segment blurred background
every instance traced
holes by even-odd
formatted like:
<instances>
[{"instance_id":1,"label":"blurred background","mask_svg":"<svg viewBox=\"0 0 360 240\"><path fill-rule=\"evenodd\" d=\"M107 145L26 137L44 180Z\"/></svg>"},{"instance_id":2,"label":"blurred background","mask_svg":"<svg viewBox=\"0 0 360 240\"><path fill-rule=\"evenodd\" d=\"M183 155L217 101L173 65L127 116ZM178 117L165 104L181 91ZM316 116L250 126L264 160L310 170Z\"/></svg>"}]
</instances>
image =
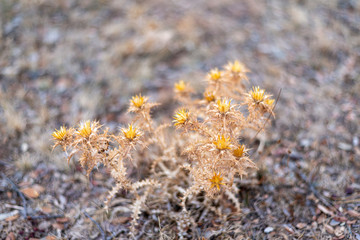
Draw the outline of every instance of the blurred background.
<instances>
[{"instance_id":1,"label":"blurred background","mask_svg":"<svg viewBox=\"0 0 360 240\"><path fill-rule=\"evenodd\" d=\"M129 116L124 116L130 96L141 93L162 104L154 113L155 118L170 120L176 105L172 99L174 82L183 79L200 92L203 88L207 73L211 68L224 66L228 61L239 60L251 70L249 88L253 85L260 85L276 97L282 89L275 111L277 116L268 126L265 154L254 159L267 171L270 181L296 185L298 180L284 159L284 155L303 169L310 179L317 182L327 197L360 194L359 156L360 118L360 2L355 0L241 0L204 1L166 0L133 1L111 0L61 0L57 1L35 0L0 0L0 168L17 182L28 184L36 182L47 189L43 194L49 198L56 198L61 195L71 202L75 191L97 191L88 189L87 180L79 177L83 183L76 190L69 186L69 169L63 155L51 151L51 132L62 125L76 125L80 120L97 119L114 130L129 120ZM293 219L309 219L310 210L295 211ZM52 184L46 185L43 178L49 171L56 174L52 176ZM2 199L6 199L5 190L0 193ZM71 203L76 205L82 198Z\"/></svg>"}]
</instances>

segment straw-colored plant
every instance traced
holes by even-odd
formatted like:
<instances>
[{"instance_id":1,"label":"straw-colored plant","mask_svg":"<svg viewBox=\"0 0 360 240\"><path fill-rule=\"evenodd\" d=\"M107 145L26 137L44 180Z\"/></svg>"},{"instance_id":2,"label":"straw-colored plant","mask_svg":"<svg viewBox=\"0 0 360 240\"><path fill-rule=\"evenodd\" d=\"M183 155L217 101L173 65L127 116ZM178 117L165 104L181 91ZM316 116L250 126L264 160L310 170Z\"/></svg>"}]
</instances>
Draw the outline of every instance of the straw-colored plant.
<instances>
[{"instance_id":1,"label":"straw-colored plant","mask_svg":"<svg viewBox=\"0 0 360 240\"><path fill-rule=\"evenodd\" d=\"M202 95L204 99L194 99L192 95L194 91L188 82L181 80L174 85L175 98L182 106L178 108L173 116L173 124L176 130L172 130L167 124L156 126L150 114L152 108L159 104L151 103L147 97L140 95L133 96L130 101L129 112L135 114L132 122L126 127L121 128L118 133L109 133L109 129L103 128L97 121L85 121L76 128L61 127L53 133L55 142L54 147L61 146L68 156L68 161L75 155L79 156L79 162L89 175L96 168L102 165L109 169L116 183L106 199L106 208L110 205L110 201L121 188L133 193L133 221L131 227L132 236L136 235L136 222L147 198L152 197L153 207L158 209L158 213L177 220L179 237L185 237L188 226L196 223L187 212L187 202L191 197L204 192L209 200L225 193L239 209L234 183L235 178L246 176L250 169L256 169L256 166L249 156L249 147L243 143L243 131L250 129L261 130L269 116L274 115L274 99L258 86L246 92L247 75L249 71L242 63L235 61L227 64L222 70L216 69L211 70L207 77L207 86ZM142 173L146 178L141 180L129 178L127 172L129 168L141 164L149 164L149 171ZM182 213L164 211L160 210L163 205L176 201L183 209ZM180 194L179 200L173 198Z\"/></svg>"}]
</instances>

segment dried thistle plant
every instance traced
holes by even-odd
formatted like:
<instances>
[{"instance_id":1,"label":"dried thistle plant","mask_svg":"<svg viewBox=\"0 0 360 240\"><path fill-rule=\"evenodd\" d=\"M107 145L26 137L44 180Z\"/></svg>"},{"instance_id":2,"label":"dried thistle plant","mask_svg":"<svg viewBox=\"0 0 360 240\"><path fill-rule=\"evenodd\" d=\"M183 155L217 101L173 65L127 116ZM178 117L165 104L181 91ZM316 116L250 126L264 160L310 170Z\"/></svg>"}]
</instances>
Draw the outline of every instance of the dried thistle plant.
<instances>
[{"instance_id":1,"label":"dried thistle plant","mask_svg":"<svg viewBox=\"0 0 360 240\"><path fill-rule=\"evenodd\" d=\"M222 191L229 191L232 187L235 176L242 177L247 174L247 169L256 167L249 157L248 152L248 148L243 144L239 144L244 130L249 128L259 130L266 119L265 114L273 114L274 101L270 95L265 94L265 90L255 87L246 93L244 81L248 81L246 74L249 70L241 63L236 61L227 64L222 71L216 68L209 71L207 81L208 85L203 94L205 100L179 101L187 104L175 112L174 122L175 128L183 130L183 136L182 140L186 142L183 152L189 159L190 164L183 165L188 170L193 179L193 184L184 194L182 201L182 205L185 211L185 207L186 199L192 194L196 194L203 190L210 197L214 197ZM242 104L247 106L247 112L243 113L241 109ZM175 91L177 95L176 98L181 100L184 96Z\"/></svg>"},{"instance_id":2,"label":"dried thistle plant","mask_svg":"<svg viewBox=\"0 0 360 240\"><path fill-rule=\"evenodd\" d=\"M152 130L153 128L150 113L151 108L158 104L148 102L148 98L139 95L133 97L130 101L129 112L135 112L134 121L124 128L121 128L117 134L110 134L108 128L103 129L101 125L96 121L87 121L83 122L76 128L67 128L63 126L52 134L55 142L54 147L61 146L68 157L68 161L76 155L78 155L80 165L85 169L88 177L93 169L101 165L109 169L111 175L115 181L115 185L108 195L105 201L105 207L107 210L111 200L119 190L125 189L133 193L135 197L134 201L132 229L135 229L137 219L145 200L150 193L158 184L157 180L151 179L141 180L132 182L127 176L127 165L134 160L133 156L137 146L146 146L145 138L153 134ZM139 189L146 187L145 191L141 197L138 193ZM143 126L143 130L136 126Z\"/></svg>"},{"instance_id":3,"label":"dried thistle plant","mask_svg":"<svg viewBox=\"0 0 360 240\"><path fill-rule=\"evenodd\" d=\"M194 99L192 95L194 91L189 83L181 80L174 85L175 98L182 106L176 110L173 119L175 131L166 124L156 126L151 117L151 109L159 104L150 102L147 97L140 95L133 96L130 100L128 112L135 114L132 122L126 127L121 128L117 134L109 133L108 129L103 127L96 121L84 121L76 128L61 127L53 133L55 142L54 147L61 146L68 156L68 161L75 155L79 156L79 162L89 175L93 169L101 165L109 169L116 183L108 195L105 202L106 208L110 205L111 200L120 189L125 189L133 194L131 236L135 237L137 221L140 212L145 209L145 201L150 201L156 210L151 210L167 219L174 219L178 224L178 234L181 239L195 222L187 212L186 203L191 195L195 195L203 191L209 199L213 199L224 192L238 209L239 205L233 192L236 187L233 183L235 178L245 176L250 168L257 169L255 165L248 155L249 148L241 143L243 131L247 129L261 130L268 115L274 116L274 100L259 87L254 87L246 93L245 85L248 80L246 73L250 71L240 62L236 61L227 64L222 70L216 69L211 70L207 77L207 85L201 99ZM135 166L142 164L149 164L149 171L143 174L149 176L144 179L128 179L127 170L130 165ZM165 211L170 201L183 207L182 213ZM205 205L214 212L220 212L205 201ZM144 163L145 159L149 162Z\"/></svg>"}]
</instances>

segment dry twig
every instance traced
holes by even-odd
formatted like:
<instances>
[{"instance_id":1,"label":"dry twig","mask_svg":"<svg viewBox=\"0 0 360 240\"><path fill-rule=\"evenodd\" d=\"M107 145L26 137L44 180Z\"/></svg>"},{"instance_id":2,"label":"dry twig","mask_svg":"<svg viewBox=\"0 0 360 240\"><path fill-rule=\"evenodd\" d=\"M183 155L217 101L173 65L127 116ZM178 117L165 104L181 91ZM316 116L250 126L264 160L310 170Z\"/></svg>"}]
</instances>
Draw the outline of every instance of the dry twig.
<instances>
[{"instance_id":1,"label":"dry twig","mask_svg":"<svg viewBox=\"0 0 360 240\"><path fill-rule=\"evenodd\" d=\"M23 209L22 212L24 218L27 218L28 213L27 210L27 203L26 199L24 195L13 181L3 173L1 173L1 176L8 181L11 185L14 191L19 195L22 200Z\"/></svg>"},{"instance_id":2,"label":"dry twig","mask_svg":"<svg viewBox=\"0 0 360 240\"><path fill-rule=\"evenodd\" d=\"M98 222L95 221L87 212L83 211L84 215L90 219L96 226L100 232L103 240L107 240L106 235L104 231Z\"/></svg>"}]
</instances>

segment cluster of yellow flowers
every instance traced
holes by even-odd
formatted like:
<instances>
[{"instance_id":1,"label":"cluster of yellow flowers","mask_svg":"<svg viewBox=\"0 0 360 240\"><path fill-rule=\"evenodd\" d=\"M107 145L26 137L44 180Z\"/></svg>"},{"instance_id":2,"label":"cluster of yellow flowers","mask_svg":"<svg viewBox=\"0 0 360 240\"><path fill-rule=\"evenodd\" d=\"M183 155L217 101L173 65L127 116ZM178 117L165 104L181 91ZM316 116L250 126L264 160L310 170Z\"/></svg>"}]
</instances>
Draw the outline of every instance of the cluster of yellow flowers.
<instances>
[{"instance_id":1,"label":"cluster of yellow flowers","mask_svg":"<svg viewBox=\"0 0 360 240\"><path fill-rule=\"evenodd\" d=\"M243 131L250 128L260 130L266 118L266 113L273 115L274 100L259 87L254 87L248 92L245 91L245 82L248 81L247 72L250 72L243 64L238 61L227 63L223 70L213 69L208 73L207 78L208 85L203 93L204 99L199 101L191 99L190 90L190 84L182 81L175 84L174 90L177 95L176 97L184 106L177 110L174 117L174 124L176 128L184 130L183 135L184 146L183 153L188 157L190 164L184 167L189 170L194 182L192 187L187 190L183 198L183 207L185 207L186 198L191 194L195 194L201 191L205 191L208 196L212 197L221 191L221 185L226 191L230 189L235 178L233 177L247 175L247 168L256 168L256 166L250 159L247 153L249 148L239 142L242 138ZM241 105L246 105L247 109L246 114L240 111ZM189 93L186 95L182 94L185 92Z\"/></svg>"},{"instance_id":2,"label":"cluster of yellow flowers","mask_svg":"<svg viewBox=\"0 0 360 240\"><path fill-rule=\"evenodd\" d=\"M55 130L52 135L55 141L54 148L60 145L66 153L68 157L68 162L74 155L79 155L79 161L82 167L87 171L88 176L94 168L101 164L110 169L112 176L116 181L116 185L110 193L108 200L112 198L120 188L132 189L132 187L128 179L125 165L126 159L133 160L134 149L137 145L146 146L146 143L142 142L144 134L148 134L152 128L152 120L150 116L150 109L158 104L152 103L148 103L148 98L136 94L130 101L129 112L135 112L135 117L133 122L129 124L127 128L121 128L119 134L109 134L107 128L103 129L101 125L96 121L87 121L83 122L76 128L67 128L63 125L59 130Z\"/></svg>"},{"instance_id":3,"label":"cluster of yellow flowers","mask_svg":"<svg viewBox=\"0 0 360 240\"><path fill-rule=\"evenodd\" d=\"M150 189L154 189L161 182L164 188L161 194L154 195L154 197L163 198L165 203L170 201L169 196L174 196L173 192L187 186L187 190L180 191L183 209L186 210L186 201L191 195L204 191L208 197L213 197L224 191L230 191L235 177L246 175L249 168L256 168L255 164L249 158L247 145L241 143L243 131L247 129L261 130L267 115L273 115L274 101L264 90L258 87L253 87L250 91L246 91L246 85L248 69L238 61L228 63L222 70L216 68L211 70L207 76L207 86L201 99L193 99L193 90L189 83L182 80L176 83L174 87L175 97L182 106L175 112L173 124L181 134L173 133L170 128L166 128L166 124L155 126L150 114L152 108L159 104L151 103L147 97L140 95L134 96L130 99L128 112L136 114L131 123L116 134L110 134L107 128L103 129L97 121L84 121L76 128L61 127L52 134L55 141L54 148L61 145L68 157L68 162L73 156L78 155L81 166L86 169L88 176L94 168L102 165L108 168L116 184L110 192L106 201L107 207L110 201L120 189L124 188L133 192L135 197L133 219L136 223L141 205L150 194ZM149 164L150 171L142 174L149 177L144 180L132 181L127 176L128 167ZM149 186L142 197L138 194L139 188ZM243 105L247 106L247 112L240 111ZM136 229L133 223L131 229ZM173 137L166 138L166 134ZM140 145L140 150L135 148Z\"/></svg>"}]
</instances>

